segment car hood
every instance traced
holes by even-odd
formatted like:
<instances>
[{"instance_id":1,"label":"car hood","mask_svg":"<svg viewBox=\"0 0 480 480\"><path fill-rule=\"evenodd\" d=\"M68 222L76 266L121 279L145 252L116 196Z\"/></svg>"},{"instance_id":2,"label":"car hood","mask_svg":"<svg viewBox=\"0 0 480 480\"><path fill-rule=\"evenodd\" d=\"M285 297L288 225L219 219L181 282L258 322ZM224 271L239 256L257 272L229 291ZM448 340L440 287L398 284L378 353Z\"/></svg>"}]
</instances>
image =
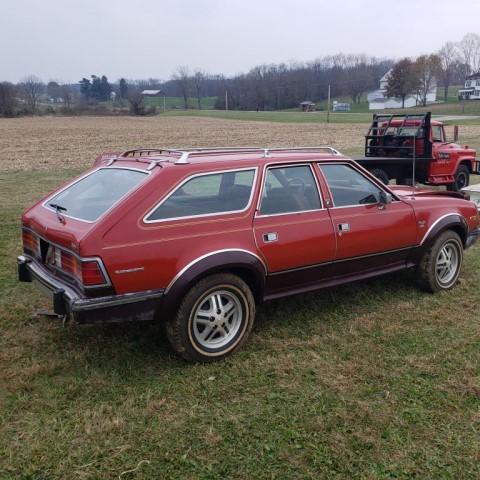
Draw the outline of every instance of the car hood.
<instances>
[{"instance_id":1,"label":"car hood","mask_svg":"<svg viewBox=\"0 0 480 480\"><path fill-rule=\"evenodd\" d=\"M401 186L395 185L389 187L392 192L399 196L405 197L418 196L435 196L457 198L464 199L468 199L468 197L465 193L461 192L456 192L443 190L429 189L416 187L406 186Z\"/></svg>"}]
</instances>

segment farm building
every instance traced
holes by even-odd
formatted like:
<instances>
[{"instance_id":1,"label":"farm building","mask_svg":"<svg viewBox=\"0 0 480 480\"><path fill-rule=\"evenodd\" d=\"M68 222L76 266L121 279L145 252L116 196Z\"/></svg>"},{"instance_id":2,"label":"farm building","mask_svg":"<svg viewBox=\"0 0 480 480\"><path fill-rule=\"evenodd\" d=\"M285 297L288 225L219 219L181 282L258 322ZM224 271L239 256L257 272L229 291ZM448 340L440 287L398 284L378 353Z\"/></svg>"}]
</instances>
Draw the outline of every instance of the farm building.
<instances>
[{"instance_id":1,"label":"farm building","mask_svg":"<svg viewBox=\"0 0 480 480\"><path fill-rule=\"evenodd\" d=\"M458 96L459 100L475 100L480 99L480 71L474 74L466 77L465 82L464 88L458 90Z\"/></svg>"},{"instance_id":2,"label":"farm building","mask_svg":"<svg viewBox=\"0 0 480 480\"><path fill-rule=\"evenodd\" d=\"M161 90L150 90L146 89L148 90L144 90L140 93L144 96L153 97L159 97L164 95L164 92Z\"/></svg>"},{"instance_id":3,"label":"farm building","mask_svg":"<svg viewBox=\"0 0 480 480\"><path fill-rule=\"evenodd\" d=\"M369 93L367 97L369 104L369 110L377 110L394 108L395 109L402 108L402 99L400 98L386 96L386 89L391 69L380 79L379 89ZM415 94L406 96L404 104L405 108L413 107L417 106L420 102L419 96ZM436 100L437 86L435 81L427 95L427 104L434 103Z\"/></svg>"},{"instance_id":4,"label":"farm building","mask_svg":"<svg viewBox=\"0 0 480 480\"><path fill-rule=\"evenodd\" d=\"M316 104L314 102L310 101L304 101L300 103L300 110L303 112L310 112L315 111Z\"/></svg>"}]
</instances>

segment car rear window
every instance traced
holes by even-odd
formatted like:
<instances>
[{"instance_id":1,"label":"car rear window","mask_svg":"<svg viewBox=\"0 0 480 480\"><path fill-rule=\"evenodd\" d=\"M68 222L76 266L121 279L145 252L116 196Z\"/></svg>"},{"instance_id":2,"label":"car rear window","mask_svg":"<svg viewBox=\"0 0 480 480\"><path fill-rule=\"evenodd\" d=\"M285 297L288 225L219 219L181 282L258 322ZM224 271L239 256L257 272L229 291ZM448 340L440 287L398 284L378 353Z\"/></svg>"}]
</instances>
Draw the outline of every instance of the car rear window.
<instances>
[{"instance_id":1,"label":"car rear window","mask_svg":"<svg viewBox=\"0 0 480 480\"><path fill-rule=\"evenodd\" d=\"M115 168L108 168L98 170L81 179L60 192L46 202L45 207L54 211L57 209L63 215L91 222L95 221L131 190L149 175L145 172L135 170Z\"/></svg>"}]
</instances>

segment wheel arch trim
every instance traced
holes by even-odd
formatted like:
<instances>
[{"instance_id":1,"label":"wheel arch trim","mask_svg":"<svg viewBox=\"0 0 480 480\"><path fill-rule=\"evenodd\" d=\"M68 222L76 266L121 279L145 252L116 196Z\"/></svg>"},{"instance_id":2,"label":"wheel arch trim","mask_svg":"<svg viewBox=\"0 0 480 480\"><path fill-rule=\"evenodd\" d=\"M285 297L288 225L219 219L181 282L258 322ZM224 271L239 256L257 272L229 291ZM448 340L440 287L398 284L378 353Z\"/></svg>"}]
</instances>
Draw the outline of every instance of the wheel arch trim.
<instances>
[{"instance_id":1,"label":"wheel arch trim","mask_svg":"<svg viewBox=\"0 0 480 480\"><path fill-rule=\"evenodd\" d=\"M463 216L459 213L449 213L444 215L443 215L436 219L429 228L423 237L420 243L420 246L423 246L425 242L435 236L439 229L447 228L450 226L454 226L461 225L464 230L465 234L465 239L461 239L464 243L468 232L468 225L466 221ZM449 221L441 225L442 222L449 217L456 217L456 221Z\"/></svg>"},{"instance_id":2,"label":"wheel arch trim","mask_svg":"<svg viewBox=\"0 0 480 480\"><path fill-rule=\"evenodd\" d=\"M209 257L220 254L227 253L233 253L237 252L249 255L253 257L260 262L263 268L265 276L267 276L268 272L267 266L263 260L256 254L248 250L237 248L228 248L214 251L207 253L196 258L183 267L174 277L167 286L165 290L165 294L167 294L180 278L189 270L197 264L202 261Z\"/></svg>"}]
</instances>

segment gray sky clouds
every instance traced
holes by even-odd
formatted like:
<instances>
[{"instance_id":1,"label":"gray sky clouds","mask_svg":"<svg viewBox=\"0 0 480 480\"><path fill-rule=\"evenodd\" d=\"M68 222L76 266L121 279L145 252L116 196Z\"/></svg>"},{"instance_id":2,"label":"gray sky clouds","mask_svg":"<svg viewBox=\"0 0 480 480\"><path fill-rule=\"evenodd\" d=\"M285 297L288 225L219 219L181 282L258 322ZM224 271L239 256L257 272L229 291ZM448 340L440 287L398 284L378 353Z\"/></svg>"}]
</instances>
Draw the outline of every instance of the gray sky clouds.
<instances>
[{"instance_id":1,"label":"gray sky clouds","mask_svg":"<svg viewBox=\"0 0 480 480\"><path fill-rule=\"evenodd\" d=\"M468 31L480 33L480 0L404 0L397 2L381 2L370 0L236 0L1 0L3 13L0 31L0 80L16 81L28 74L34 74L45 80L54 79L73 82L91 74L105 74L113 81L121 77L132 78L155 77L167 80L178 65L187 65L192 69L201 68L212 73L232 74L244 71L257 64L312 60L319 56L341 52L395 57L412 56L437 50L446 41L458 41Z\"/></svg>"}]
</instances>

